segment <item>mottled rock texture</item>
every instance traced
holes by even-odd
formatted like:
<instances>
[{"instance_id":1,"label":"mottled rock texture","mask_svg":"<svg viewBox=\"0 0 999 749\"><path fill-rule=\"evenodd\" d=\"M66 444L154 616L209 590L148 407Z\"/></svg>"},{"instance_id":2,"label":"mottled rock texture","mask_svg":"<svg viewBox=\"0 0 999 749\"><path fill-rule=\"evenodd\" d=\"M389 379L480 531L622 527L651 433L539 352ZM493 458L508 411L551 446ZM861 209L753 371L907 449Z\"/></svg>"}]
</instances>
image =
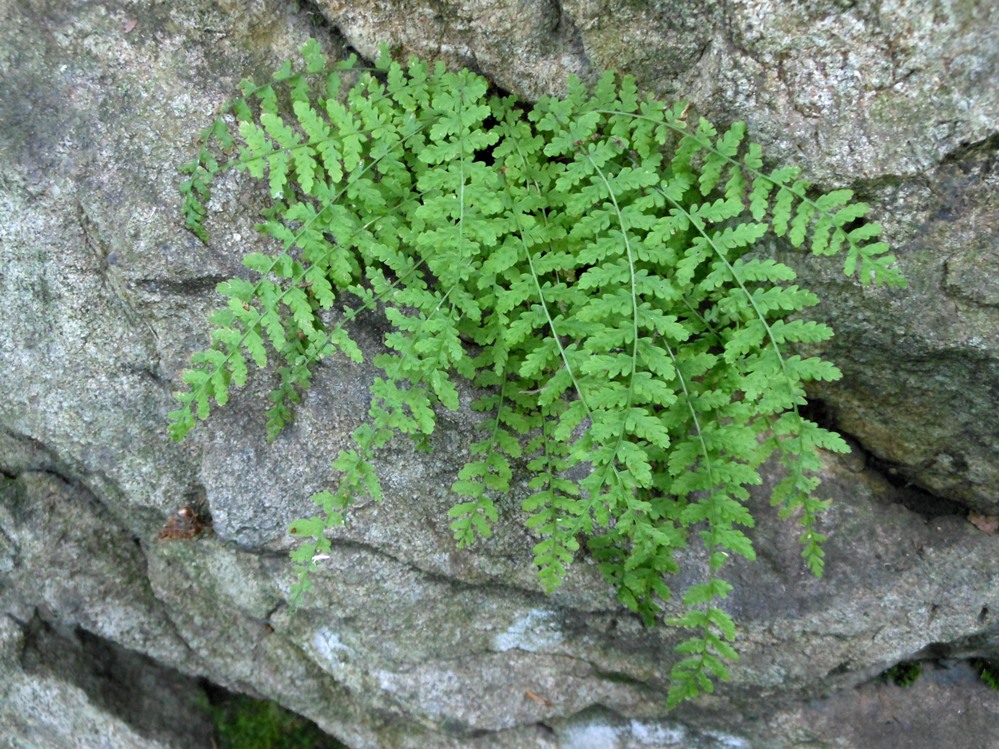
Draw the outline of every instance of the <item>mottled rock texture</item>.
<instances>
[{"instance_id":1,"label":"mottled rock texture","mask_svg":"<svg viewBox=\"0 0 999 749\"><path fill-rule=\"evenodd\" d=\"M210 746L213 731L208 715L198 700L199 689L194 680L157 664L146 657L85 633L79 629L62 631L36 618L23 627L7 616L0 621L0 660L3 677L0 688L0 747L92 747L96 749L185 749Z\"/></svg>"},{"instance_id":2,"label":"mottled rock texture","mask_svg":"<svg viewBox=\"0 0 999 749\"><path fill-rule=\"evenodd\" d=\"M205 727L170 719L197 678L280 701L355 747L838 747L993 747L997 699L974 677L967 658L999 658L999 544L961 513L999 514L999 251L998 238L999 9L991 2L804 3L524 2L513 0L293 4L271 0L168 3L0 0L0 285L4 301L0 345L0 695L0 745L78 746L79 730L118 731L115 746L199 746ZM239 271L242 253L268 247L252 230L260 198L251 184L230 179L212 200L207 246L185 231L178 215L176 165L192 155L192 139L245 76L264 76L313 35L335 56L351 46L370 56L383 41L396 50L475 67L508 90L529 96L560 91L569 73L589 78L608 66L634 74L648 91L685 99L719 122L742 118L775 162L794 161L823 187L851 186L873 204L911 285L902 293L845 283L833 263L793 258L838 334L826 352L844 370L844 380L817 392L828 420L858 441L854 456L828 463L828 573L818 582L801 569L793 530L778 523L760 495L757 564L733 567L731 612L741 626L742 659L718 694L664 715L663 703L675 632L642 629L583 558L555 597L539 592L514 497L495 538L471 551L455 552L447 525L448 491L475 426L469 411L446 417L431 456L401 447L384 459L386 502L359 507L303 609L289 611L288 522L309 510L306 497L332 478L327 462L364 416L371 370L336 359L323 364L295 425L272 446L263 440L265 375L180 447L165 440L165 416L187 357L204 344L216 283ZM170 697L115 711L96 696L95 660L147 675L135 682ZM166 519L186 503L211 516L212 530L189 542L156 538ZM922 680L905 691L877 678L892 663L926 659ZM381 330L374 318L358 331L369 353L379 350Z\"/></svg>"}]
</instances>

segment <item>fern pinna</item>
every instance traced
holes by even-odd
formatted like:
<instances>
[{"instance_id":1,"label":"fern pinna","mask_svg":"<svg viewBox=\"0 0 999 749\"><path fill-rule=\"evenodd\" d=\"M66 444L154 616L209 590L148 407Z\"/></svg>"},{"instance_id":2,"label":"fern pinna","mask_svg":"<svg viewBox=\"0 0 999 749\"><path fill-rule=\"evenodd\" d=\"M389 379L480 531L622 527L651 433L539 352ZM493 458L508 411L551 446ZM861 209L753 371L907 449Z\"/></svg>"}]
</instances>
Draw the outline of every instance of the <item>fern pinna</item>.
<instances>
[{"instance_id":1,"label":"fern pinna","mask_svg":"<svg viewBox=\"0 0 999 749\"><path fill-rule=\"evenodd\" d=\"M818 300L794 283L795 273L760 249L767 234L822 255L845 254L844 272L864 283L904 284L875 224L860 222L868 208L844 189L816 196L794 167L765 171L760 150L739 122L720 134L704 119L692 125L685 109L640 95L633 80L606 74L592 90L573 80L567 96L529 104L491 93L483 77L413 60L404 67L383 55L374 69L362 69L353 58L329 67L316 42L308 43L299 69L285 64L266 85L243 84L242 97L208 128L182 188L188 227L202 237L211 182L222 171L235 168L267 182L273 202L258 229L275 239L275 252L243 258L255 281L235 278L218 286L228 305L213 315L212 347L195 355L169 431L178 440L247 379L250 360L259 368L276 358L280 377L267 416L271 439L287 424L317 362L336 353L363 359L347 327L362 309L380 309L394 328L373 363L383 374L374 381L368 422L354 433L354 447L335 457L339 486L313 496L322 513L291 526L305 541L294 553L301 592L330 541L324 536L358 496L382 496L373 457L399 432L422 442L434 431L437 410L458 408L458 377L479 388L484 430L455 481L451 524L459 547L488 536L516 472L528 471L530 494L523 502L542 586L550 591L562 581L582 539L625 605L652 624L671 595L666 578L678 570L677 555L695 530L707 553L707 578L684 592L685 614L668 622L690 630L671 675L668 705L712 689L734 659L735 626L720 604L732 587L720 576L731 553L752 559L748 486L761 483L759 465L776 453L787 470L772 499L800 523L804 561L817 576L823 569L822 535L817 531L819 450L846 451L843 439L801 416L806 382L840 377L834 365L789 351L830 338L831 330L798 314ZM587 478L572 481L570 470L582 464Z\"/></svg>"}]
</instances>

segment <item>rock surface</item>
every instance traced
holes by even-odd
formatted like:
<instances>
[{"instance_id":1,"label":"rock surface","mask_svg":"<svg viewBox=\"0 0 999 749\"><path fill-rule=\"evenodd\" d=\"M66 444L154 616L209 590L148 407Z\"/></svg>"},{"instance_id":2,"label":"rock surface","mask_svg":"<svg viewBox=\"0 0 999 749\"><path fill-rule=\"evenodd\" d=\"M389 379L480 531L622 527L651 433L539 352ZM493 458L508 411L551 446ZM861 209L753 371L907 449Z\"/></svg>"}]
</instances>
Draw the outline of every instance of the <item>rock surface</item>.
<instances>
[{"instance_id":1,"label":"rock surface","mask_svg":"<svg viewBox=\"0 0 999 749\"><path fill-rule=\"evenodd\" d=\"M0 354L0 670L0 740L73 747L79 730L103 730L121 746L206 746L202 725L169 734L170 711L187 704L194 677L277 700L355 747L958 747L991 747L996 699L970 672L967 658L999 658L997 538L966 522L961 507L999 515L999 247L996 240L999 12L993 3L783 4L733 1L679 13L671 3L552 2L322 3L323 15L274 0L169 3L0 1L0 283L5 301ZM327 463L365 413L370 369L337 360L324 363L294 426L272 446L263 441L263 377L181 446L167 443L163 426L182 367L203 342L216 283L237 272L243 252L267 248L253 232L253 192L232 180L214 197L208 246L187 233L178 217L176 165L191 157L192 139L245 75L262 77L313 35L335 55L351 44L368 55L384 40L396 49L478 67L501 86L528 95L557 92L570 72L586 77L607 66L634 73L649 91L689 97L700 111L719 119L742 118L776 161L792 159L824 186L851 185L875 206L911 284L905 293L863 289L840 281L826 262L795 261L839 334L827 353L845 372L844 380L819 392L832 419L864 446L828 466L828 573L816 582L801 569L793 529L779 524L759 497L756 565L733 568L732 614L740 624L743 658L718 693L665 716L662 707L676 633L643 629L614 600L593 566L581 560L556 596L542 596L530 564L530 545L511 499L501 533L476 550L455 552L447 525L448 491L475 424L466 411L444 421L431 456L400 447L384 461L386 502L358 508L303 609L289 611L288 522L310 510L306 497L331 479ZM152 675L162 707L109 712L87 674L96 661ZM212 530L189 542L156 538L167 517L188 503L211 514ZM915 658L936 664L908 691L883 683L877 674L897 662ZM360 332L369 353L379 346L377 325ZM914 487L894 486L876 472L887 467Z\"/></svg>"},{"instance_id":2,"label":"rock surface","mask_svg":"<svg viewBox=\"0 0 999 749\"><path fill-rule=\"evenodd\" d=\"M4 679L0 685L0 747L92 747L96 749L186 749L210 746L212 732L208 717L198 704L199 689L195 681L154 663L147 658L79 631L60 632L36 618L23 628L7 616L0 620L0 659Z\"/></svg>"}]
</instances>

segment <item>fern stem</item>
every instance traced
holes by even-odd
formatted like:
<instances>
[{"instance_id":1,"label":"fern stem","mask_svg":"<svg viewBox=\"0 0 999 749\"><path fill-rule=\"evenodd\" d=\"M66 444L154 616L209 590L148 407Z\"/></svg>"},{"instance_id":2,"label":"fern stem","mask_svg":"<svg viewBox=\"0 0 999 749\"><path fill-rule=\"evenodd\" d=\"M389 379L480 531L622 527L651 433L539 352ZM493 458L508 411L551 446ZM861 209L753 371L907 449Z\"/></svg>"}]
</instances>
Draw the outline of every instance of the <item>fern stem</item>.
<instances>
[{"instance_id":1,"label":"fern stem","mask_svg":"<svg viewBox=\"0 0 999 749\"><path fill-rule=\"evenodd\" d=\"M717 257L725 266L731 277L743 294L763 326L780 365L781 372L791 388L792 394L796 382L787 371L785 360L772 328L763 312L726 256L706 230L700 218L690 213L685 207L674 200L661 189L657 190L677 210L683 213L712 249ZM803 453L805 446L803 430L798 429L798 447ZM802 419L799 412L797 402L792 402L791 407L796 420L800 423ZM809 529L814 522L814 514L807 513L805 520ZM777 444L783 456L788 455L782 440L777 440ZM801 475L801 461L794 461L794 469Z\"/></svg>"},{"instance_id":2,"label":"fern stem","mask_svg":"<svg viewBox=\"0 0 999 749\"><path fill-rule=\"evenodd\" d=\"M584 151L584 155L599 176L606 189L615 211L621 230L627 254L630 278L630 296L632 307L632 332L633 336L631 372L628 385L627 406L623 413L617 444L611 456L611 465L615 460L625 439L627 420L634 401L634 385L638 362L639 324L637 290L635 272L635 260L625 221L612 188L604 173L588 153ZM605 481L601 479L600 486L604 485ZM662 445L663 450L668 446Z\"/></svg>"}]
</instances>

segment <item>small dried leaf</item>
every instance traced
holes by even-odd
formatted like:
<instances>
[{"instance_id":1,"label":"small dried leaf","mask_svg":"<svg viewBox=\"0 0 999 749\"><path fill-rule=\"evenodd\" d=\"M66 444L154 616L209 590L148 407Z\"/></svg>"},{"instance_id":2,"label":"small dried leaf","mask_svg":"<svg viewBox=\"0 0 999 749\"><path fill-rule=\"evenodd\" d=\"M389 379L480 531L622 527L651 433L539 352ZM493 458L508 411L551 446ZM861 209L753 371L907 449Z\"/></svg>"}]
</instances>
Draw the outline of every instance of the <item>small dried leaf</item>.
<instances>
[{"instance_id":1,"label":"small dried leaf","mask_svg":"<svg viewBox=\"0 0 999 749\"><path fill-rule=\"evenodd\" d=\"M176 540L190 540L200 535L206 530L207 526L190 506L184 506L171 516L158 535L157 539Z\"/></svg>"},{"instance_id":2,"label":"small dried leaf","mask_svg":"<svg viewBox=\"0 0 999 749\"><path fill-rule=\"evenodd\" d=\"M970 522L976 526L980 530L989 534L995 534L999 528L999 516L990 516L974 512L970 512L968 517Z\"/></svg>"}]
</instances>

